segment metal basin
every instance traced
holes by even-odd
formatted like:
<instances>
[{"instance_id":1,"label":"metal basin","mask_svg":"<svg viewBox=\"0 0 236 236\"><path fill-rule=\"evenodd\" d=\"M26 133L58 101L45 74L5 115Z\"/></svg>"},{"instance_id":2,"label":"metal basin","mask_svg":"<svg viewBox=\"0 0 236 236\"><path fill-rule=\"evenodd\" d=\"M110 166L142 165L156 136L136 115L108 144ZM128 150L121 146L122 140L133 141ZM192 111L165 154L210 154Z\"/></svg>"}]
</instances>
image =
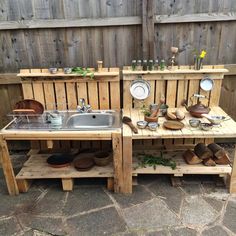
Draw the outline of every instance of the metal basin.
<instances>
[{"instance_id":1,"label":"metal basin","mask_svg":"<svg viewBox=\"0 0 236 236\"><path fill-rule=\"evenodd\" d=\"M68 129L74 129L95 130L119 128L120 126L120 114L119 112L111 111L94 111L90 113L86 113L74 114L69 117L66 122L66 127L68 127Z\"/></svg>"}]
</instances>

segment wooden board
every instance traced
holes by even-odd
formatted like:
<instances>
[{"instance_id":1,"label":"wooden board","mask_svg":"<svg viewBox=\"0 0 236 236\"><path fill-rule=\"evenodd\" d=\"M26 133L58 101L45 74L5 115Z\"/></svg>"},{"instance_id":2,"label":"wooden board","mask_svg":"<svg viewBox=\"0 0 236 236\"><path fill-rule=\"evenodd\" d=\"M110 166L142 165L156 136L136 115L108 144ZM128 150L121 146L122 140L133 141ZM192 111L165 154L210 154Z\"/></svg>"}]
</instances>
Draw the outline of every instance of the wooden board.
<instances>
[{"instance_id":1,"label":"wooden board","mask_svg":"<svg viewBox=\"0 0 236 236\"><path fill-rule=\"evenodd\" d=\"M114 173L113 169L113 165L111 164L107 166L103 167L94 166L91 170L87 171L78 171L74 168L72 164L70 166L61 168L54 168L49 166L46 161L47 159L50 155L48 154L35 154L37 155L33 155L24 163L23 167L19 173L17 174L16 179L30 179L63 178L78 178L109 177L113 177Z\"/></svg>"},{"instance_id":2,"label":"wooden board","mask_svg":"<svg viewBox=\"0 0 236 236\"><path fill-rule=\"evenodd\" d=\"M161 165L156 167L155 171L153 167L140 168L138 164L137 157L138 154L136 153L133 154L133 175L140 174L175 174L173 175L192 174L230 174L233 168L229 165L217 165L213 167L205 166L202 163L194 165L190 165L185 162L182 156L183 151L175 151L173 152L168 152L163 154L165 158L171 158L175 161L177 165L176 169L172 170L170 167L162 166ZM160 154L159 152L151 151L145 151L145 153L159 156Z\"/></svg>"}]
</instances>

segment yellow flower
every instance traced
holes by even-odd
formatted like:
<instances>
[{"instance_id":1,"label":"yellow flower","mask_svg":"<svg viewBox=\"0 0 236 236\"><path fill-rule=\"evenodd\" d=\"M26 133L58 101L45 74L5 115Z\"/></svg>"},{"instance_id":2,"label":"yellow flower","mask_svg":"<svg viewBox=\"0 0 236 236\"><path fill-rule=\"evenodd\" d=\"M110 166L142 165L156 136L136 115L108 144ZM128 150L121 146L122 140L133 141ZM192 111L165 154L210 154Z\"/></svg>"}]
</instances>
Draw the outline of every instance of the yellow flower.
<instances>
[{"instance_id":1,"label":"yellow flower","mask_svg":"<svg viewBox=\"0 0 236 236\"><path fill-rule=\"evenodd\" d=\"M203 49L200 55L200 58L204 58L206 55L206 51L204 50Z\"/></svg>"}]
</instances>

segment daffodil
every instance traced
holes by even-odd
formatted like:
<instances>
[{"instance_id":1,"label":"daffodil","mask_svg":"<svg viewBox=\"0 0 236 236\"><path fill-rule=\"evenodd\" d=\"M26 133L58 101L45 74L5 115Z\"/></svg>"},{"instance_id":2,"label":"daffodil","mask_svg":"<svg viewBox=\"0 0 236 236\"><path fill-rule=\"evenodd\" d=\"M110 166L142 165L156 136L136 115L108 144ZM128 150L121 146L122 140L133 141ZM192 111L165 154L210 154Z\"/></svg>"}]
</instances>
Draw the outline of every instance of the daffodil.
<instances>
[{"instance_id":1,"label":"daffodil","mask_svg":"<svg viewBox=\"0 0 236 236\"><path fill-rule=\"evenodd\" d=\"M200 55L200 59L201 57L203 59L206 55L206 51L204 50L202 50Z\"/></svg>"}]
</instances>

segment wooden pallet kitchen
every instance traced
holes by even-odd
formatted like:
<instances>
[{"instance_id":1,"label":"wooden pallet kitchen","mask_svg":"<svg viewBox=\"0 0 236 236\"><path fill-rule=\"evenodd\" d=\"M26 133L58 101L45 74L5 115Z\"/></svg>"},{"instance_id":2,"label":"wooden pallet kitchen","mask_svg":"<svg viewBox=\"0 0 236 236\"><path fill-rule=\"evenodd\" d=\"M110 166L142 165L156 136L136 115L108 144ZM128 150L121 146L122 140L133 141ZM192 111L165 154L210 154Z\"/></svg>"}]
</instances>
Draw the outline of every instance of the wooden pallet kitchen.
<instances>
[{"instance_id":1,"label":"wooden pallet kitchen","mask_svg":"<svg viewBox=\"0 0 236 236\"><path fill-rule=\"evenodd\" d=\"M123 71L123 78L124 108L123 115L130 117L134 124L140 120L144 120L144 115L140 112L140 107L143 103L147 105L154 103L159 103L161 96L164 96L169 107L174 111L177 107L181 107L181 102L184 98L189 102L191 96L195 93L205 95L208 99L206 104L212 108L210 114L224 115L228 117L226 113L218 106L219 102L221 85L224 74L227 70L220 66L206 66L200 70L194 70L188 67L176 67L172 70L156 71L132 71L129 67L125 67ZM222 123L222 127L213 129L209 131L204 131L199 129L195 129L190 126L188 122L191 117L185 108L181 108L185 114L185 118L182 122L186 125L183 129L178 131L168 130L162 127L165 117L159 117L160 128L155 131L150 131L146 129L140 130L138 134L134 134L127 125L123 124L123 152L125 165L124 176L124 190L128 193L132 193L132 177L141 174L172 174L176 176L181 176L185 174L217 174L221 176L227 175L231 175L230 180L230 193L236 192L236 163L234 160L234 166L226 165L217 165L214 167L203 166L202 164L196 165L188 165L180 158L179 154L176 155L177 159L177 167L174 171L169 167L157 166L156 170L151 167L143 168L137 167L136 153L141 150L145 150L156 149L162 147L166 151L175 149L176 146L191 147L196 143L202 142L209 143L215 139L220 137L227 138L236 137L236 123L231 118ZM133 100L129 90L130 85L138 76L142 76L143 79L149 81L151 88L150 96L143 102ZM214 81L214 86L211 92L203 91L200 87L200 80L207 76Z\"/></svg>"},{"instance_id":2,"label":"wooden pallet kitchen","mask_svg":"<svg viewBox=\"0 0 236 236\"><path fill-rule=\"evenodd\" d=\"M4 128L1 133L1 139L2 165L5 176L9 194L16 195L20 192L26 192L30 185L32 179L61 178L63 190L72 190L74 178L104 177L107 178L107 185L110 189L114 187L114 191L118 192L122 191L122 166L120 166L122 162L122 143L121 128L113 130L97 131L42 131L8 130ZM24 98L36 99L42 103L47 110L55 109L59 110L76 109L79 98L84 98L86 102L90 104L93 109L120 109L120 91L119 68L103 68L101 72L94 72L94 79L92 80L88 77L84 78L80 76L72 74L66 75L61 71L54 75L50 74L47 69L21 70L19 75L22 80L22 85ZM51 148L61 146L60 148L70 148L73 141L84 141L93 143L94 147L100 147L101 143L110 141L112 143L113 155L113 164L103 167L95 167L91 170L83 173L77 171L71 166L59 170L55 168L48 167L46 161L48 154L38 154L39 149ZM17 175L14 174L7 144L8 140L24 140L37 141L33 144L33 148L31 151L31 155Z\"/></svg>"}]
</instances>

